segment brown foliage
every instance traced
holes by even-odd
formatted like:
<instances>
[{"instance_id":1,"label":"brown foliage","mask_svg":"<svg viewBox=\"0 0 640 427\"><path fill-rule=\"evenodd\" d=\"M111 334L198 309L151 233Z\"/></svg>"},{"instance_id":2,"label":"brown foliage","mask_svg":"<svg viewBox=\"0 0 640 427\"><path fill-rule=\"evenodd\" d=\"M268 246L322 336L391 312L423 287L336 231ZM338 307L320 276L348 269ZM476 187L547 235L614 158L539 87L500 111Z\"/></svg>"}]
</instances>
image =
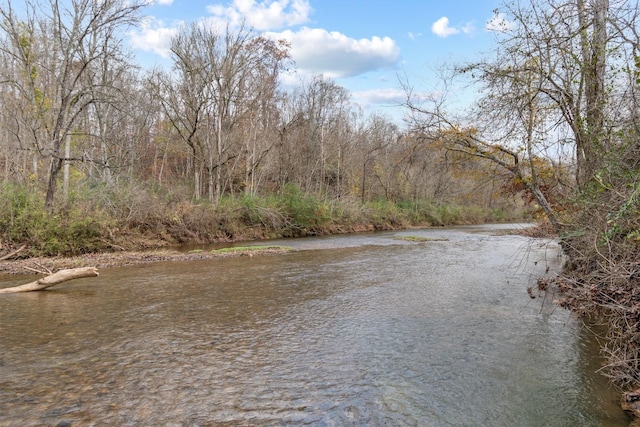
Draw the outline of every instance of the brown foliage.
<instances>
[{"instance_id":1,"label":"brown foliage","mask_svg":"<svg viewBox=\"0 0 640 427\"><path fill-rule=\"evenodd\" d=\"M607 184L602 180L593 191L591 203L576 215L574 226L562 241L568 261L562 274L552 282L559 293L557 303L581 316L604 324L607 332L602 350L607 362L602 371L617 385L624 388L640 382L640 240L637 233L640 228L640 217L635 200L636 186ZM539 289L545 289L550 283L540 282Z\"/></svg>"}]
</instances>

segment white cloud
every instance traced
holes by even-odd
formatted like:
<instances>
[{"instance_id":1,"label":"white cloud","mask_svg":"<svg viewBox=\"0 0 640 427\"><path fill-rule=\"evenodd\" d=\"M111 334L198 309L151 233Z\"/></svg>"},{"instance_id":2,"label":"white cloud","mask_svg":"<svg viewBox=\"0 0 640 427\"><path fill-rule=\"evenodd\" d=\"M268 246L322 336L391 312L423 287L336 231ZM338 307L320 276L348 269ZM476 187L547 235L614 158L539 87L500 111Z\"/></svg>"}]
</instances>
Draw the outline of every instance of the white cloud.
<instances>
[{"instance_id":1,"label":"white cloud","mask_svg":"<svg viewBox=\"0 0 640 427\"><path fill-rule=\"evenodd\" d=\"M265 31L303 24L309 21L309 16L313 10L310 5L308 0L266 0L258 2L254 0L233 0L231 4L227 6L219 4L207 6L207 11L212 15L211 19L216 20L220 20L233 26L236 26L243 22L259 31Z\"/></svg>"},{"instance_id":2,"label":"white cloud","mask_svg":"<svg viewBox=\"0 0 640 427\"><path fill-rule=\"evenodd\" d=\"M490 20L485 24L485 29L489 31L500 32L506 32L515 29L515 23L507 20L504 14L497 11Z\"/></svg>"},{"instance_id":3,"label":"white cloud","mask_svg":"<svg viewBox=\"0 0 640 427\"><path fill-rule=\"evenodd\" d=\"M328 78L349 77L359 75L370 71L393 68L397 65L400 56L398 46L391 38L374 36L369 39L354 39L338 32L329 32L323 29L313 29L304 27L298 31L287 30L283 32L266 34L272 38L288 40L291 44L291 55L298 69L306 73L324 74Z\"/></svg>"},{"instance_id":4,"label":"white cloud","mask_svg":"<svg viewBox=\"0 0 640 427\"><path fill-rule=\"evenodd\" d=\"M170 54L169 48L171 39L178 31L181 23L176 23L176 25L171 27L165 26L163 21L148 16L141 24L138 30L130 33L131 42L131 46L136 49L147 51L151 51L163 57L168 58Z\"/></svg>"},{"instance_id":5,"label":"white cloud","mask_svg":"<svg viewBox=\"0 0 640 427\"><path fill-rule=\"evenodd\" d=\"M471 22L466 23L463 27L454 27L450 26L449 19L446 17L442 17L433 23L431 29L433 33L442 38L461 33L466 34L472 34L475 30L475 28Z\"/></svg>"},{"instance_id":6,"label":"white cloud","mask_svg":"<svg viewBox=\"0 0 640 427\"><path fill-rule=\"evenodd\" d=\"M173 2L173 0L146 0L145 4L146 3L148 5L171 5Z\"/></svg>"},{"instance_id":7,"label":"white cloud","mask_svg":"<svg viewBox=\"0 0 640 427\"><path fill-rule=\"evenodd\" d=\"M280 32L268 32L263 34L275 39L284 39L290 42L292 58L295 62L297 70L302 74L323 74L329 78L350 77L381 69L391 69L397 66L400 58L400 51L395 41L388 37L373 36L369 38L355 39L338 32L303 27L298 30L287 30ZM197 20L202 24L221 31L238 26L244 23L258 30L296 25L306 21L311 11L308 0L266 0L258 2L254 0L234 0L226 6L219 4L206 7L211 16ZM153 17L147 17L136 30L130 33L131 45L134 49L153 52L165 58L170 56L170 42L184 24L181 20L168 24ZM172 0L148 0L168 2Z\"/></svg>"},{"instance_id":8,"label":"white cloud","mask_svg":"<svg viewBox=\"0 0 640 427\"><path fill-rule=\"evenodd\" d=\"M451 35L457 34L461 31L449 25L449 19L446 17L442 17L436 21L432 24L431 31L439 37L445 38Z\"/></svg>"}]
</instances>

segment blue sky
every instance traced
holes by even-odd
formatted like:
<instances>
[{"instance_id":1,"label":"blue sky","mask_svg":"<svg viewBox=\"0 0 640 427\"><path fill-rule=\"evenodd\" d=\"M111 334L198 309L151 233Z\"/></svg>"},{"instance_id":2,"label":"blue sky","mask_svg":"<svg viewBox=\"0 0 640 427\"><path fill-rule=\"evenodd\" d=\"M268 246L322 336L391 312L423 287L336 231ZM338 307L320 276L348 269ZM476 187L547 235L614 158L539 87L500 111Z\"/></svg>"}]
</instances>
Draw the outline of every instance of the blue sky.
<instances>
[{"instance_id":1,"label":"blue sky","mask_svg":"<svg viewBox=\"0 0 640 427\"><path fill-rule=\"evenodd\" d=\"M181 25L195 21L206 22L215 25L239 23L243 19L260 33L289 40L298 75L323 74L351 91L354 100L370 111L375 110L394 115L389 106L403 100L403 94L398 79L399 75L406 76L415 89L427 93L437 86L437 69L444 64L471 61L493 49L495 33L491 29L502 17L493 13L501 4L499 0L247 0L150 0L151 5L144 10L146 17L141 26L131 33L131 45L142 65L166 64L168 41Z\"/></svg>"}]
</instances>

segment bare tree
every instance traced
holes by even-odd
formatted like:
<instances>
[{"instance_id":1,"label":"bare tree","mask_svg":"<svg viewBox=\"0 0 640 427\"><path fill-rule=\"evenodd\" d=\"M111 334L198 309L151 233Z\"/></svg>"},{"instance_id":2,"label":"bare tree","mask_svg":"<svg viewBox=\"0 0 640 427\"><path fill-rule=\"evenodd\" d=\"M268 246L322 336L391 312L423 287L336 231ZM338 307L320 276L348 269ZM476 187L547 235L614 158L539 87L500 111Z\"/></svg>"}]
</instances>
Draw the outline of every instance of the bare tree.
<instances>
[{"instance_id":1,"label":"bare tree","mask_svg":"<svg viewBox=\"0 0 640 427\"><path fill-rule=\"evenodd\" d=\"M98 61L122 61L122 30L137 21L137 12L146 2L139 0L71 0L65 3L54 0L28 0L15 9L12 0L7 0L0 8L0 29L4 34L6 42L0 48L2 55L10 64L14 71L4 75L2 81L10 86L23 105L21 121L25 124L30 138L30 148L49 161L45 204L49 211L53 208L59 173L65 161L82 160L82 157L71 158L65 154L63 146L72 133L82 113L99 99L104 100L104 79L94 79L93 74L99 72Z\"/></svg>"},{"instance_id":2,"label":"bare tree","mask_svg":"<svg viewBox=\"0 0 640 427\"><path fill-rule=\"evenodd\" d=\"M361 157L360 160L362 168L360 178L360 193L361 203L365 203L368 193L372 192L369 178L375 177L384 189L382 193L373 193L373 198L388 197L388 192L380 178L379 166L375 161L380 157L385 157L388 153L390 146L396 143L400 137L400 133L398 127L381 115L372 115L364 125L358 139L358 144Z\"/></svg>"},{"instance_id":3,"label":"bare tree","mask_svg":"<svg viewBox=\"0 0 640 427\"><path fill-rule=\"evenodd\" d=\"M281 135L287 137L282 148L281 156L286 163L283 167L287 172L290 181L306 191L324 192L330 190L340 193L341 174L343 173L346 151L351 142L349 136L352 125L353 107L350 102L350 96L347 90L321 75L316 75L307 81L303 81L289 94L282 106L283 128L286 132Z\"/></svg>"},{"instance_id":4,"label":"bare tree","mask_svg":"<svg viewBox=\"0 0 640 427\"><path fill-rule=\"evenodd\" d=\"M575 181L581 189L590 181L602 166L608 152L613 149L612 137L620 129L619 112L614 107L619 101L619 70L634 68L634 64L622 61L637 41L633 16L637 16L637 7L618 0L547 0L526 2L505 3L503 13L509 23L497 31L498 44L492 59L464 65L456 70L460 75L471 76L472 81L481 86L483 95L478 101L475 112L466 123L454 119L440 108L442 104L435 102L432 107L417 106L410 101L408 106L418 114L416 125L445 136L454 149L492 160L525 184L555 226L559 226L539 175L538 166L550 164L538 160L546 159L556 164L563 160L565 146L573 147ZM553 187L557 189L569 183L557 181Z\"/></svg>"},{"instance_id":5,"label":"bare tree","mask_svg":"<svg viewBox=\"0 0 640 427\"><path fill-rule=\"evenodd\" d=\"M199 58L191 53L198 46L191 46L195 41L191 40L185 34L181 33L172 40L172 47L175 75L161 71L152 76L152 81L156 82L157 96L161 100L166 116L179 136L190 148L193 165L194 199L199 200L202 193L201 180L205 155L205 139L202 122L205 120L207 107L209 102L206 90L208 82L204 74L205 65L198 62Z\"/></svg>"},{"instance_id":6,"label":"bare tree","mask_svg":"<svg viewBox=\"0 0 640 427\"><path fill-rule=\"evenodd\" d=\"M235 166L243 151L240 144L234 144L234 133L239 124L250 122L268 114L270 102L275 97L278 73L288 57L287 46L280 42L256 36L252 31L243 27L233 30L228 27L223 35L214 29L196 23L184 29L173 39L171 48L177 77L172 83L165 76L165 111L184 141L193 149L194 158L205 168L209 200L219 200L226 182L230 184ZM254 168L261 156L249 146L244 146L245 160L251 164L245 168L245 172ZM227 165L228 176L223 180L223 169ZM248 140L256 141L256 136Z\"/></svg>"},{"instance_id":7,"label":"bare tree","mask_svg":"<svg viewBox=\"0 0 640 427\"><path fill-rule=\"evenodd\" d=\"M637 7L618 0L546 0L542 2L520 2L505 4L504 11L513 24L513 29L506 29L498 35L497 60L472 64L462 70L474 74L492 90L499 86L519 89L515 96L526 96L540 105L546 117L535 119L543 126L561 136L557 142L565 142L563 127L568 130L575 148L576 182L581 186L588 183L601 166L606 153L610 148L612 132L615 128L616 117L609 108L616 102L617 70L634 65L620 63L619 57L633 45L628 42L629 33L635 32L635 22L628 17L637 14ZM552 138L551 132L547 132L547 137Z\"/></svg>"}]
</instances>

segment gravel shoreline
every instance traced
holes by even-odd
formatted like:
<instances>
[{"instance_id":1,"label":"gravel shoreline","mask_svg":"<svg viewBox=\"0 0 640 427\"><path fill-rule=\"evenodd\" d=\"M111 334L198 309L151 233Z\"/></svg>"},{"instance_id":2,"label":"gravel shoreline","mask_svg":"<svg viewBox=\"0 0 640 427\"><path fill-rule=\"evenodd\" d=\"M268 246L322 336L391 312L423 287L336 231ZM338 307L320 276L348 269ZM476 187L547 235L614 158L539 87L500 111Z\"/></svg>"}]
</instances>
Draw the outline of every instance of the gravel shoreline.
<instances>
[{"instance_id":1,"label":"gravel shoreline","mask_svg":"<svg viewBox=\"0 0 640 427\"><path fill-rule=\"evenodd\" d=\"M256 254L274 254L285 253L291 250L284 248L271 247L257 250L243 250L228 252L205 252L187 253L171 250L160 249L156 251L103 253L89 254L71 257L36 257L25 259L0 261L0 275L37 274L49 271L53 272L63 269L85 267L107 268L166 261L184 261L243 256L252 256Z\"/></svg>"}]
</instances>

